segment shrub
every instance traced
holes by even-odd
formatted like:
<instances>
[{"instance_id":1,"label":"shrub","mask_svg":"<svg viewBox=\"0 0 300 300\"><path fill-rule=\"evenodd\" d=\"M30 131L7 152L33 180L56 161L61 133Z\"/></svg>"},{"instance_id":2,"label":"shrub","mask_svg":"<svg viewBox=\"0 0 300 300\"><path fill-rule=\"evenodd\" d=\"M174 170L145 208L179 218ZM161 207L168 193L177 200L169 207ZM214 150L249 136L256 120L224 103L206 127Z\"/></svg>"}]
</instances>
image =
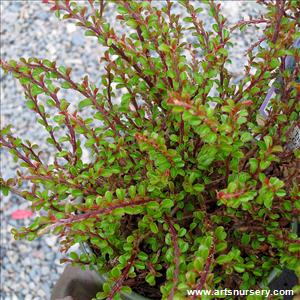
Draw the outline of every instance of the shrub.
<instances>
[{"instance_id":1,"label":"shrub","mask_svg":"<svg viewBox=\"0 0 300 300\"><path fill-rule=\"evenodd\" d=\"M154 299L186 299L187 289L248 289L258 287L267 277L274 267L278 269L287 268L299 272L299 239L289 226L298 217L300 208L297 161L300 151L290 143L289 134L298 124L300 85L296 82L299 71L299 49L290 47L299 37L299 10L296 1L260 1L267 9L266 14L257 19L243 20L230 27L221 13L221 5L211 1L207 3L210 16L215 20L211 30L207 30L200 19L202 8L189 1L179 1L188 16L184 18L172 11L173 2L168 1L159 8L149 1L117 1L118 19L129 31L120 38L102 16L106 3L102 1L75 2L46 0L59 17L76 21L77 25L85 28L87 36L94 36L106 50L102 59L105 63L105 73L100 87L90 82L87 75L79 82L72 80L72 69L45 59L30 58L17 61L1 61L1 67L15 76L23 86L28 108L37 114L39 122L49 134L47 142L55 154L54 163L46 163L38 146L14 136L10 126L2 128L0 142L21 163L16 178L1 179L3 193L13 192L29 201L37 217L29 227L12 230L15 238L33 239L50 232L60 237L62 251L66 253L73 244L82 243L89 245L93 255L71 253L63 260L96 269L108 275L103 291L97 295L98 299L119 299L119 292L133 290ZM228 54L233 45L230 40L232 32L252 24L264 24L264 36L248 49L244 76L237 84L233 84L233 76L228 70L229 59ZM275 98L271 100L272 110L267 118L263 118L258 111L269 89L269 83L277 77L277 81ZM83 97L76 109L71 108L69 100L60 97L60 89L73 90ZM293 57L293 68L285 68L284 61L285 56ZM89 162L82 161L83 148L89 151ZM186 34L194 37L193 42L186 42ZM80 113L89 110L86 118ZM260 46L263 40L268 47Z\"/></svg>"}]
</instances>

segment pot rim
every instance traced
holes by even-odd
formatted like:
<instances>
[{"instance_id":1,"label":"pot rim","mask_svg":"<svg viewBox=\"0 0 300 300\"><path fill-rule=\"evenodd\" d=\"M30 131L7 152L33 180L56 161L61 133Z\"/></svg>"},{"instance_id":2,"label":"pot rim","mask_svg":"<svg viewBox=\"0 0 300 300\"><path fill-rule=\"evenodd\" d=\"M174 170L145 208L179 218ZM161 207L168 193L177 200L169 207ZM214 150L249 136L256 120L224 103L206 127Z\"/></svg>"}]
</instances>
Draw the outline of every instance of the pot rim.
<instances>
[{"instance_id":1,"label":"pot rim","mask_svg":"<svg viewBox=\"0 0 300 300\"><path fill-rule=\"evenodd\" d=\"M147 298L136 293L137 292L132 291L130 294L122 292L120 293L121 295L121 299L124 300L150 300L150 298ZM101 285L106 281L108 276L105 274L101 274L96 268L95 272L98 278L99 278L99 283L100 281ZM83 251L84 252L88 255L92 254L92 252L91 250L86 243L80 243L80 246Z\"/></svg>"}]
</instances>

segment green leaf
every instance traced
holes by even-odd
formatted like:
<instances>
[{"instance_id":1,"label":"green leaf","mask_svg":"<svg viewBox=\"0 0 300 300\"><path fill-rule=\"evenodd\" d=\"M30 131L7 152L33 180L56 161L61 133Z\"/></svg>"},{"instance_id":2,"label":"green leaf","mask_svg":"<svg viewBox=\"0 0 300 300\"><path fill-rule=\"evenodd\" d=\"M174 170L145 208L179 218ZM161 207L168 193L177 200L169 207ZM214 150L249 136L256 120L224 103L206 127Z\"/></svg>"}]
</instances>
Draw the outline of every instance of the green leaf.
<instances>
[{"instance_id":1,"label":"green leaf","mask_svg":"<svg viewBox=\"0 0 300 300\"><path fill-rule=\"evenodd\" d=\"M267 79L271 77L271 73L268 71L266 71L263 76L264 79Z\"/></svg>"},{"instance_id":2,"label":"green leaf","mask_svg":"<svg viewBox=\"0 0 300 300\"><path fill-rule=\"evenodd\" d=\"M112 202L113 196L111 192L109 191L108 190L105 194L105 198L108 202Z\"/></svg>"},{"instance_id":3,"label":"green leaf","mask_svg":"<svg viewBox=\"0 0 300 300\"><path fill-rule=\"evenodd\" d=\"M145 252L141 251L138 253L138 258L143 261L147 261L148 260L148 256Z\"/></svg>"},{"instance_id":4,"label":"green leaf","mask_svg":"<svg viewBox=\"0 0 300 300\"><path fill-rule=\"evenodd\" d=\"M117 12L121 14L127 14L128 12L128 10L124 7L122 6L118 6L117 8Z\"/></svg>"},{"instance_id":5,"label":"green leaf","mask_svg":"<svg viewBox=\"0 0 300 300\"><path fill-rule=\"evenodd\" d=\"M58 69L63 75L66 75L66 68L63 66L59 66Z\"/></svg>"},{"instance_id":6,"label":"green leaf","mask_svg":"<svg viewBox=\"0 0 300 300\"><path fill-rule=\"evenodd\" d=\"M69 257L75 261L77 261L79 258L77 253L75 252L71 252L69 256L71 256Z\"/></svg>"},{"instance_id":7,"label":"green leaf","mask_svg":"<svg viewBox=\"0 0 300 300\"><path fill-rule=\"evenodd\" d=\"M65 214L61 212L57 212L56 214L55 212L55 216L58 220L63 219L65 218Z\"/></svg>"},{"instance_id":8,"label":"green leaf","mask_svg":"<svg viewBox=\"0 0 300 300\"><path fill-rule=\"evenodd\" d=\"M225 56L228 56L228 50L224 48L220 48L217 52L219 54L221 54Z\"/></svg>"},{"instance_id":9,"label":"green leaf","mask_svg":"<svg viewBox=\"0 0 300 300\"><path fill-rule=\"evenodd\" d=\"M283 152L283 149L281 145L276 145L272 147L272 152Z\"/></svg>"},{"instance_id":10,"label":"green leaf","mask_svg":"<svg viewBox=\"0 0 300 300\"><path fill-rule=\"evenodd\" d=\"M57 157L63 157L68 155L69 154L68 151L64 150L62 151L60 151L57 155Z\"/></svg>"},{"instance_id":11,"label":"green leaf","mask_svg":"<svg viewBox=\"0 0 300 300\"><path fill-rule=\"evenodd\" d=\"M241 273L245 272L245 269L243 265L241 264L237 264L239 263L236 264L233 266L236 272Z\"/></svg>"},{"instance_id":12,"label":"green leaf","mask_svg":"<svg viewBox=\"0 0 300 300\"><path fill-rule=\"evenodd\" d=\"M215 233L215 234L218 239L219 240L221 241L226 239L227 233L225 231L224 227L220 226L216 228Z\"/></svg>"},{"instance_id":13,"label":"green leaf","mask_svg":"<svg viewBox=\"0 0 300 300\"><path fill-rule=\"evenodd\" d=\"M130 186L128 191L129 193L129 197L130 195L131 199L134 199L136 196L136 187L134 186Z\"/></svg>"},{"instance_id":14,"label":"green leaf","mask_svg":"<svg viewBox=\"0 0 300 300\"><path fill-rule=\"evenodd\" d=\"M239 118L238 116L237 123L238 124L240 125L246 123L247 122L247 118L242 116L240 116Z\"/></svg>"},{"instance_id":15,"label":"green leaf","mask_svg":"<svg viewBox=\"0 0 300 300\"><path fill-rule=\"evenodd\" d=\"M294 244L290 244L288 248L289 251L292 252L298 252L299 254L300 250L300 244L298 243L292 243Z\"/></svg>"},{"instance_id":16,"label":"green leaf","mask_svg":"<svg viewBox=\"0 0 300 300\"><path fill-rule=\"evenodd\" d=\"M221 242L217 244L216 247L216 251L217 253L222 252L226 249L227 249L227 242Z\"/></svg>"},{"instance_id":17,"label":"green leaf","mask_svg":"<svg viewBox=\"0 0 300 300\"><path fill-rule=\"evenodd\" d=\"M245 233L244 233L242 237L241 241L243 245L248 245L250 242L250 235Z\"/></svg>"},{"instance_id":18,"label":"green leaf","mask_svg":"<svg viewBox=\"0 0 300 300\"><path fill-rule=\"evenodd\" d=\"M220 255L216 260L217 263L222 265L227 263L231 261L232 259L233 258L229 255Z\"/></svg>"},{"instance_id":19,"label":"green leaf","mask_svg":"<svg viewBox=\"0 0 300 300\"><path fill-rule=\"evenodd\" d=\"M78 189L74 189L73 191L72 189L72 196L75 197L79 197L83 195L83 192L82 191Z\"/></svg>"},{"instance_id":20,"label":"green leaf","mask_svg":"<svg viewBox=\"0 0 300 300\"><path fill-rule=\"evenodd\" d=\"M273 69L274 69L280 66L281 63L279 59L277 58L273 58L270 63L270 67Z\"/></svg>"},{"instance_id":21,"label":"green leaf","mask_svg":"<svg viewBox=\"0 0 300 300\"><path fill-rule=\"evenodd\" d=\"M163 200L161 207L164 208L170 208L174 206L174 202L170 199L167 199Z\"/></svg>"},{"instance_id":22,"label":"green leaf","mask_svg":"<svg viewBox=\"0 0 300 300\"><path fill-rule=\"evenodd\" d=\"M67 89L71 88L73 86L68 82L63 82L61 85L62 88Z\"/></svg>"},{"instance_id":23,"label":"green leaf","mask_svg":"<svg viewBox=\"0 0 300 300\"><path fill-rule=\"evenodd\" d=\"M271 162L270 161L262 160L260 163L260 168L261 170L265 170L267 168L271 165Z\"/></svg>"},{"instance_id":24,"label":"green leaf","mask_svg":"<svg viewBox=\"0 0 300 300\"><path fill-rule=\"evenodd\" d=\"M156 224L157 223L151 223L150 226L150 230L155 234L159 232L158 228Z\"/></svg>"},{"instance_id":25,"label":"green leaf","mask_svg":"<svg viewBox=\"0 0 300 300\"><path fill-rule=\"evenodd\" d=\"M5 186L1 184L0 187L0 189L4 196L8 196L10 190L9 187Z\"/></svg>"},{"instance_id":26,"label":"green leaf","mask_svg":"<svg viewBox=\"0 0 300 300\"><path fill-rule=\"evenodd\" d=\"M126 110L129 106L131 101L132 95L128 93L126 95L125 93L122 97L121 102L122 107L126 108Z\"/></svg>"},{"instance_id":27,"label":"green leaf","mask_svg":"<svg viewBox=\"0 0 300 300\"><path fill-rule=\"evenodd\" d=\"M270 184L272 185L277 189L275 190L282 188L284 186L284 182L275 177L271 177L270 180Z\"/></svg>"},{"instance_id":28,"label":"green leaf","mask_svg":"<svg viewBox=\"0 0 300 300\"><path fill-rule=\"evenodd\" d=\"M286 191L281 189L282 190L278 190L276 193L277 196L280 197L284 197L286 195Z\"/></svg>"},{"instance_id":29,"label":"green leaf","mask_svg":"<svg viewBox=\"0 0 300 300\"><path fill-rule=\"evenodd\" d=\"M214 147L212 147L209 145L204 145L201 149L197 157L198 162L201 169L206 169L214 160L218 150Z\"/></svg>"},{"instance_id":30,"label":"green leaf","mask_svg":"<svg viewBox=\"0 0 300 300\"><path fill-rule=\"evenodd\" d=\"M169 46L165 44L161 44L158 49L163 52L170 52L170 47Z\"/></svg>"},{"instance_id":31,"label":"green leaf","mask_svg":"<svg viewBox=\"0 0 300 300\"><path fill-rule=\"evenodd\" d=\"M213 30L217 33L218 33L219 28L218 27L218 23L217 25L216 23L212 25Z\"/></svg>"},{"instance_id":32,"label":"green leaf","mask_svg":"<svg viewBox=\"0 0 300 300\"><path fill-rule=\"evenodd\" d=\"M48 105L52 107L55 107L56 105L56 103L51 99L49 99L46 101L47 105Z\"/></svg>"},{"instance_id":33,"label":"green leaf","mask_svg":"<svg viewBox=\"0 0 300 300\"><path fill-rule=\"evenodd\" d=\"M31 93L33 97L38 95L44 93L44 90L38 86L37 85L33 85L31 88Z\"/></svg>"},{"instance_id":34,"label":"green leaf","mask_svg":"<svg viewBox=\"0 0 300 300\"><path fill-rule=\"evenodd\" d=\"M252 133L247 132L244 132L241 136L241 141L245 143L246 142L251 141L253 138L251 134Z\"/></svg>"},{"instance_id":35,"label":"green leaf","mask_svg":"<svg viewBox=\"0 0 300 300\"><path fill-rule=\"evenodd\" d=\"M79 103L78 107L81 109L88 106L91 106L93 103L92 99L88 98L87 98L83 100Z\"/></svg>"},{"instance_id":36,"label":"green leaf","mask_svg":"<svg viewBox=\"0 0 300 300\"><path fill-rule=\"evenodd\" d=\"M203 270L204 264L203 258L201 257L196 257L194 261L193 265L195 269L195 270L199 272Z\"/></svg>"},{"instance_id":37,"label":"green leaf","mask_svg":"<svg viewBox=\"0 0 300 300\"><path fill-rule=\"evenodd\" d=\"M110 47L113 43L113 39L112 38L108 38L107 41L107 46Z\"/></svg>"},{"instance_id":38,"label":"green leaf","mask_svg":"<svg viewBox=\"0 0 300 300\"><path fill-rule=\"evenodd\" d=\"M124 200L125 196L125 190L123 189L118 189L120 188L116 189L116 194L118 199L120 200Z\"/></svg>"},{"instance_id":39,"label":"green leaf","mask_svg":"<svg viewBox=\"0 0 300 300\"><path fill-rule=\"evenodd\" d=\"M29 100L30 101L26 101L26 106L30 109L34 109L35 107L35 103L33 101Z\"/></svg>"},{"instance_id":40,"label":"green leaf","mask_svg":"<svg viewBox=\"0 0 300 300\"><path fill-rule=\"evenodd\" d=\"M85 36L97 36L95 32L91 30L87 30L86 32L85 30Z\"/></svg>"},{"instance_id":41,"label":"green leaf","mask_svg":"<svg viewBox=\"0 0 300 300\"><path fill-rule=\"evenodd\" d=\"M128 26L129 26L135 29L138 25L138 23L133 19L131 19L126 22Z\"/></svg>"},{"instance_id":42,"label":"green leaf","mask_svg":"<svg viewBox=\"0 0 300 300\"><path fill-rule=\"evenodd\" d=\"M204 142L209 143L207 144L211 144L215 143L216 139L217 141L217 134L211 131L207 136L205 136L202 138Z\"/></svg>"},{"instance_id":43,"label":"green leaf","mask_svg":"<svg viewBox=\"0 0 300 300\"><path fill-rule=\"evenodd\" d=\"M32 81L28 78L23 77L19 78L19 82L24 85L25 85L31 82Z\"/></svg>"},{"instance_id":44,"label":"green leaf","mask_svg":"<svg viewBox=\"0 0 300 300\"><path fill-rule=\"evenodd\" d=\"M267 191L264 195L264 203L265 207L270 209L272 206L273 199L274 195L272 191Z\"/></svg>"},{"instance_id":45,"label":"green leaf","mask_svg":"<svg viewBox=\"0 0 300 300\"><path fill-rule=\"evenodd\" d=\"M203 184L195 184L194 186L193 184L193 188L196 192L200 192L204 191L205 188Z\"/></svg>"},{"instance_id":46,"label":"green leaf","mask_svg":"<svg viewBox=\"0 0 300 300\"><path fill-rule=\"evenodd\" d=\"M263 138L268 149L269 148L272 146L272 137L270 136L264 136L264 138Z\"/></svg>"}]
</instances>

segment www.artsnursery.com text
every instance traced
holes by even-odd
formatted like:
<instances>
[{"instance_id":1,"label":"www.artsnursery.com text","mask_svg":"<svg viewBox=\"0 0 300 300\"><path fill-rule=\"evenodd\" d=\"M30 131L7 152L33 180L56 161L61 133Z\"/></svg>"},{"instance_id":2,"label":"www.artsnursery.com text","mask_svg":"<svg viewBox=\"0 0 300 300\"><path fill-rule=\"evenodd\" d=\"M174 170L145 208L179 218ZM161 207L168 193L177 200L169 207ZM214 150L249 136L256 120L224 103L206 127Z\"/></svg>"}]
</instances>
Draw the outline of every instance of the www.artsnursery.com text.
<instances>
[{"instance_id":1,"label":"www.artsnursery.com text","mask_svg":"<svg viewBox=\"0 0 300 300\"><path fill-rule=\"evenodd\" d=\"M266 298L270 296L278 296L294 295L294 294L293 290L265 290L267 289L259 290L239 290L223 289L221 290L187 290L187 295L190 296L251 296L249 295L265 296Z\"/></svg>"}]
</instances>

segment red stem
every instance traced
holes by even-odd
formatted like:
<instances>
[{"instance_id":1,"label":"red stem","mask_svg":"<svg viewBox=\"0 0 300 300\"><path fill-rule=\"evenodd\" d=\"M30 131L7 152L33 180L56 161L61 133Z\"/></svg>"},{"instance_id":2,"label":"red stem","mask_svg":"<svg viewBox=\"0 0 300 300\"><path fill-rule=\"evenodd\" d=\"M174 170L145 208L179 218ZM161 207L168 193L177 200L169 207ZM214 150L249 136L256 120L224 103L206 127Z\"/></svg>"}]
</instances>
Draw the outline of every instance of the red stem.
<instances>
[{"instance_id":1,"label":"red stem","mask_svg":"<svg viewBox=\"0 0 300 300\"><path fill-rule=\"evenodd\" d=\"M89 213L85 213L78 215L73 215L67 219L63 219L54 221L55 225L55 227L60 225L63 224L69 224L77 221L84 220L90 218L96 217L98 215L111 213L112 211L118 208L122 208L130 206L142 205L152 201L155 201L155 199L148 198L144 198L136 201L124 202L97 210L88 212Z\"/></svg>"},{"instance_id":2,"label":"red stem","mask_svg":"<svg viewBox=\"0 0 300 300\"><path fill-rule=\"evenodd\" d=\"M166 220L169 226L171 237L172 242L174 249L174 260L175 268L173 278L173 285L170 293L168 297L169 300L172 300L174 297L175 291L177 287L179 279L179 267L180 263L179 259L181 255L181 252L179 248L178 242L178 238L177 233L174 227L172 220L167 216L166 215Z\"/></svg>"},{"instance_id":3,"label":"red stem","mask_svg":"<svg viewBox=\"0 0 300 300\"><path fill-rule=\"evenodd\" d=\"M136 252L134 251L129 260L127 263L127 265L123 271L121 275L113 287L110 293L106 299L108 300L112 300L117 292L121 289L123 283L127 277L131 267L133 265L135 257L136 257Z\"/></svg>"},{"instance_id":4,"label":"red stem","mask_svg":"<svg viewBox=\"0 0 300 300\"><path fill-rule=\"evenodd\" d=\"M197 284L195 289L198 290L202 290L204 285L205 285L207 278L209 273L210 267L213 261L213 257L215 249L215 245L214 241L213 241L209 251L208 257L205 266L204 271L202 274L201 279L200 277L200 282ZM195 293L192 297L192 300L195 300L197 296Z\"/></svg>"}]
</instances>

